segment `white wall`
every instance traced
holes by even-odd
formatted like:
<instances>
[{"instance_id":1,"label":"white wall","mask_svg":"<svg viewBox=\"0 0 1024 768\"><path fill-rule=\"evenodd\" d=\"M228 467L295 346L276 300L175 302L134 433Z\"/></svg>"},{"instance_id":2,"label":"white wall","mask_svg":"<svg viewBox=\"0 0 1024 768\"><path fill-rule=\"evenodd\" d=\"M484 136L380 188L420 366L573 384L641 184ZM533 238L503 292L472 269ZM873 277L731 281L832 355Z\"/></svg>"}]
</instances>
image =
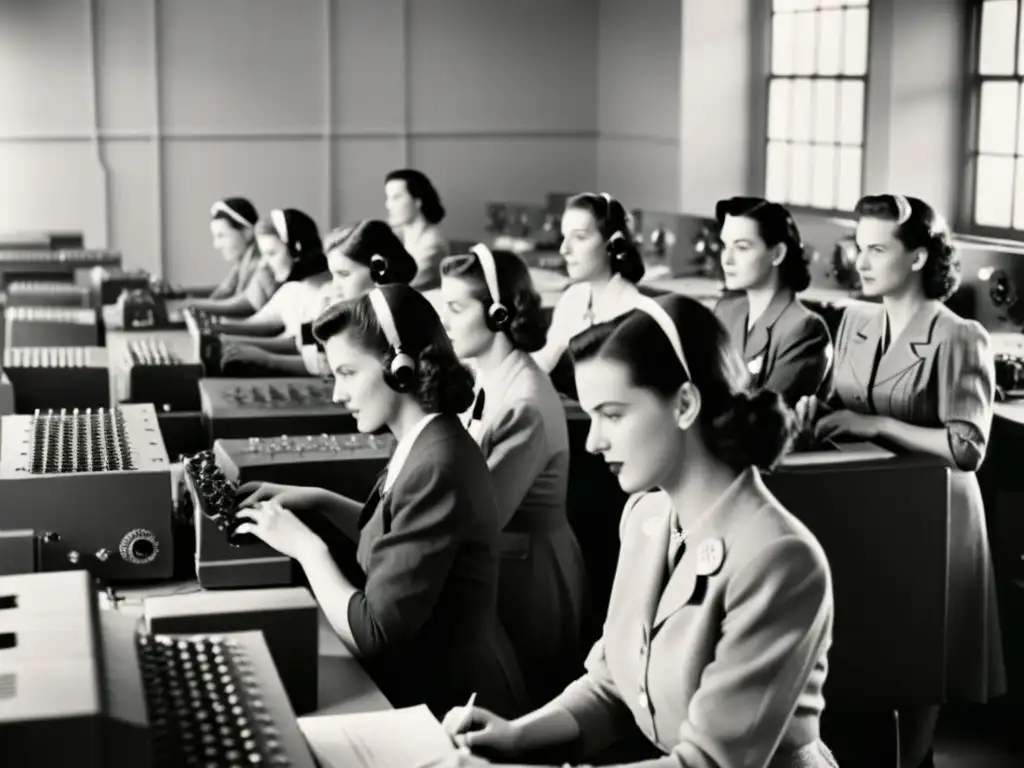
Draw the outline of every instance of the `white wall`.
<instances>
[{"instance_id":1,"label":"white wall","mask_svg":"<svg viewBox=\"0 0 1024 768\"><path fill-rule=\"evenodd\" d=\"M548 190L593 188L596 184L598 17L593 0L420 0L2 0L0 8L0 230L82 229L90 246L107 245L124 250L128 264L166 273L171 279L190 284L212 282L224 271L211 255L206 223L209 204L219 197L242 193L264 210L280 205L306 209L323 227L382 212L382 177L389 169L409 165L421 168L436 180L449 210L448 231L454 237L481 236L486 200L541 200Z\"/></svg>"}]
</instances>

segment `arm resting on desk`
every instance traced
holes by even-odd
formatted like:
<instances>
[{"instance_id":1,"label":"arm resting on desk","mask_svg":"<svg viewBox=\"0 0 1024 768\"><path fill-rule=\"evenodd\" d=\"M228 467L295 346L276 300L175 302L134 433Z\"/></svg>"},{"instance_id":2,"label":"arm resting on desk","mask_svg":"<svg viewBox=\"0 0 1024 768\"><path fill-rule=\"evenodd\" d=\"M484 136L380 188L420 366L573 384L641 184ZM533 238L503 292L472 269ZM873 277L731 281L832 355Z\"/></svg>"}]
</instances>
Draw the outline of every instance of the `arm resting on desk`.
<instances>
[{"instance_id":1,"label":"arm resting on desk","mask_svg":"<svg viewBox=\"0 0 1024 768\"><path fill-rule=\"evenodd\" d=\"M222 298L195 299L189 302L187 306L216 315L235 317L245 317L253 314L253 307L245 295L241 294L232 297Z\"/></svg>"},{"instance_id":2,"label":"arm resting on desk","mask_svg":"<svg viewBox=\"0 0 1024 768\"><path fill-rule=\"evenodd\" d=\"M348 607L359 592L338 569L326 545L322 540L317 539L318 545L301 554L298 560L308 580L315 597L328 621L349 652L358 658L359 649L349 622L349 612Z\"/></svg>"}]
</instances>

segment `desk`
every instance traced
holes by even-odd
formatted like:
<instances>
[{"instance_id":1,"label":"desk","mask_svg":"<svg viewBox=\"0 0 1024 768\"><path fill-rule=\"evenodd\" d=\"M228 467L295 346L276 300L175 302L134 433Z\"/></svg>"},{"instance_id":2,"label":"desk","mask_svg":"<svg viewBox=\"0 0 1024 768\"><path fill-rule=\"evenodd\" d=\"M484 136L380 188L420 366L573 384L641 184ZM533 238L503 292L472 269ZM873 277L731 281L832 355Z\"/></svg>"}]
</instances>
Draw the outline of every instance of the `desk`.
<instances>
[{"instance_id":1,"label":"desk","mask_svg":"<svg viewBox=\"0 0 1024 768\"><path fill-rule=\"evenodd\" d=\"M323 612L319 610L319 659L318 663L319 707L315 714L319 715L356 713L391 709L391 705L330 627ZM186 594L201 589L196 581L190 581L120 589L116 593L120 599L116 609L123 614L141 617L143 613L143 600L148 597L177 594ZM100 604L102 609L111 610L112 606L106 595L101 595Z\"/></svg>"}]
</instances>

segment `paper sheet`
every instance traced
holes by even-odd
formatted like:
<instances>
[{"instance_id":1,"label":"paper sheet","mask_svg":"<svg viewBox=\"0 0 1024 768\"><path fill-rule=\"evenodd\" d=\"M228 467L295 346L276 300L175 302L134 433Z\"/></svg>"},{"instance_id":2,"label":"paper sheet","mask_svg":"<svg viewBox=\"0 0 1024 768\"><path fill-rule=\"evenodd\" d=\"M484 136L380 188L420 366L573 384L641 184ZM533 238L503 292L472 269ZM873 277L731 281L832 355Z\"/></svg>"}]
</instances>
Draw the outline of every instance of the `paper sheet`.
<instances>
[{"instance_id":1,"label":"paper sheet","mask_svg":"<svg viewBox=\"0 0 1024 768\"><path fill-rule=\"evenodd\" d=\"M780 464L784 467L838 464L850 462L893 458L896 454L886 449L868 442L844 442L835 444L834 448L812 451L793 453L785 456Z\"/></svg>"},{"instance_id":2,"label":"paper sheet","mask_svg":"<svg viewBox=\"0 0 1024 768\"><path fill-rule=\"evenodd\" d=\"M441 725L425 705L407 708L355 714L307 716L298 718L299 725L312 751L325 768L412 768L443 757L455 752L455 748Z\"/></svg>"}]
</instances>

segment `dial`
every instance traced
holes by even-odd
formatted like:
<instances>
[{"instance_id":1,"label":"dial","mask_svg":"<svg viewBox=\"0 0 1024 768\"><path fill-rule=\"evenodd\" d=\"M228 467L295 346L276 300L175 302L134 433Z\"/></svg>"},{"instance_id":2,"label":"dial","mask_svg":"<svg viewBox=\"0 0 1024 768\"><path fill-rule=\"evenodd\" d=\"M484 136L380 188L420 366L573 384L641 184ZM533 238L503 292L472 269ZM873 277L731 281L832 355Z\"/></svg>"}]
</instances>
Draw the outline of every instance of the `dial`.
<instances>
[{"instance_id":1,"label":"dial","mask_svg":"<svg viewBox=\"0 0 1024 768\"><path fill-rule=\"evenodd\" d=\"M118 551L123 560L134 565L143 565L153 562L159 553L160 547L156 535L149 530L138 528L130 531L123 537L119 545Z\"/></svg>"}]
</instances>

